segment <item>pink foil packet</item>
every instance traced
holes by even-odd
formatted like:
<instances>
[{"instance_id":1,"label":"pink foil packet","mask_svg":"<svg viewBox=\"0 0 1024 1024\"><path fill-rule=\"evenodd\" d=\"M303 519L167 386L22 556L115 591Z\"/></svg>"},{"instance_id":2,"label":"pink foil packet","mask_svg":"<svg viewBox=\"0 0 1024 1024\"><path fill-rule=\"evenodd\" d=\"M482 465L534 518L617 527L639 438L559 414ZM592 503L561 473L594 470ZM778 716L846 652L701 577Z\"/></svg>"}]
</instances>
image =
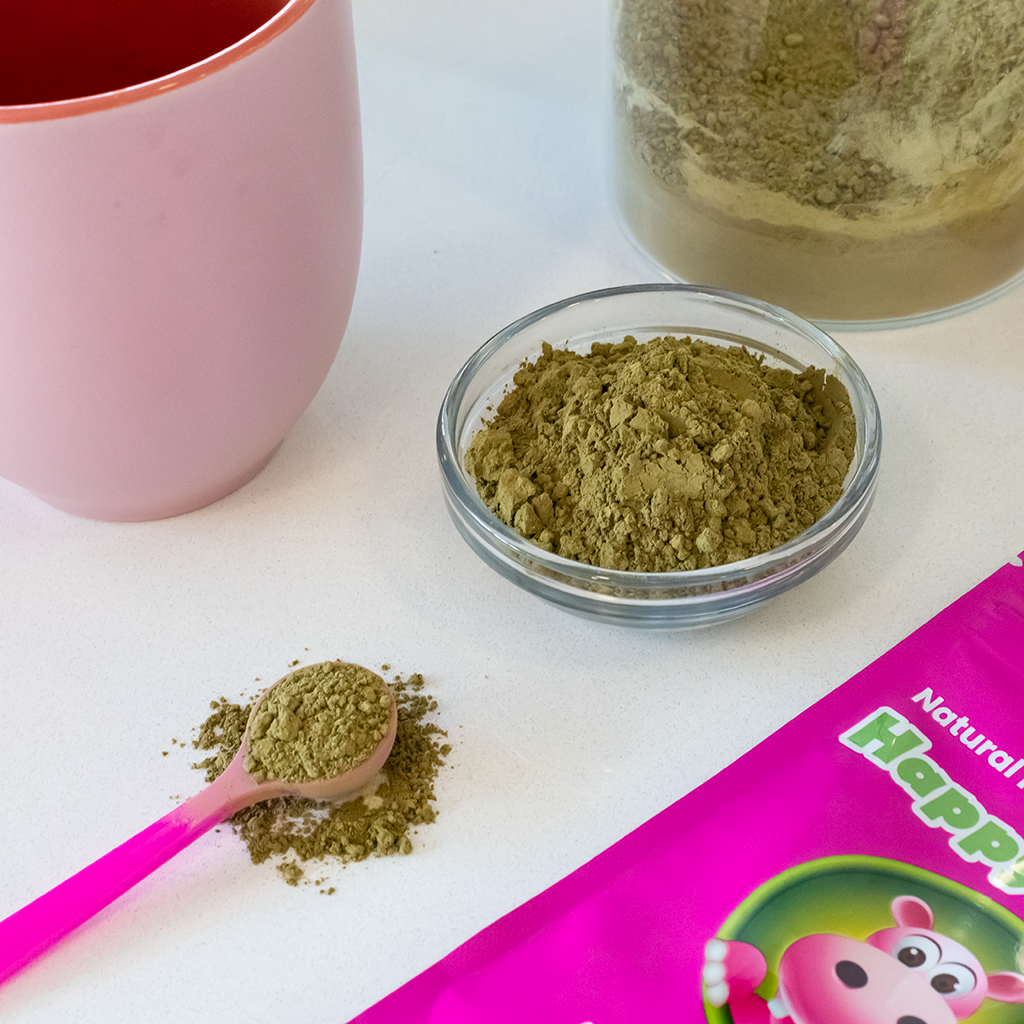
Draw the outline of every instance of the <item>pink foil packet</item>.
<instances>
[{"instance_id":1,"label":"pink foil packet","mask_svg":"<svg viewBox=\"0 0 1024 1024\"><path fill-rule=\"evenodd\" d=\"M358 1024L635 1024L665 1021L725 1024L941 1024L968 1019L974 1024L1024 1021L1024 671L1024 569L1018 557L737 761L555 885L496 922L357 1018Z\"/></svg>"}]
</instances>

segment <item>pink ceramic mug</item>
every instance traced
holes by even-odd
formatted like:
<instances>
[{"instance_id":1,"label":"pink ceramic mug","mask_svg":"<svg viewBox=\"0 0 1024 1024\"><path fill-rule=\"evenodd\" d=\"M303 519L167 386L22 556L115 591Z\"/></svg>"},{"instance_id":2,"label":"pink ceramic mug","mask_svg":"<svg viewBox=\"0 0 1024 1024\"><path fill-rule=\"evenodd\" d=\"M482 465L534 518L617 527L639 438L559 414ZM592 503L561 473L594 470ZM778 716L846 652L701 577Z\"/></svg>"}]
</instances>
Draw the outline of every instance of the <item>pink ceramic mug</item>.
<instances>
[{"instance_id":1,"label":"pink ceramic mug","mask_svg":"<svg viewBox=\"0 0 1024 1024\"><path fill-rule=\"evenodd\" d=\"M233 491L259 471L319 389L336 355L350 312L358 268L362 222L362 166L354 47L349 0L50 0L4 6L0 18L0 474L63 510L96 519L135 520L160 518L197 508Z\"/></svg>"}]
</instances>

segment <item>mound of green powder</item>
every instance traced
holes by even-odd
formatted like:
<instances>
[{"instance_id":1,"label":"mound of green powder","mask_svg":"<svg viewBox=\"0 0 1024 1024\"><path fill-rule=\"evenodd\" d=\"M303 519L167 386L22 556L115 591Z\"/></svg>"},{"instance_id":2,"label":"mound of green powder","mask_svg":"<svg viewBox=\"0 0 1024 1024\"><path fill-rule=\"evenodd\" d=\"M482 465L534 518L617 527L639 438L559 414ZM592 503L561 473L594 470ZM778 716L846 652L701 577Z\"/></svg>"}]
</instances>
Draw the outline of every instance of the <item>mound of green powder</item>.
<instances>
[{"instance_id":1,"label":"mound of green powder","mask_svg":"<svg viewBox=\"0 0 1024 1024\"><path fill-rule=\"evenodd\" d=\"M482 498L501 520L543 549L577 561L608 569L648 572L691 570L733 562L770 550L796 537L825 513L839 497L855 450L856 424L845 386L813 367L801 372L770 366L741 346L723 347L700 339L660 337L641 344L629 335L620 344L594 344L588 355L544 345L541 357L520 367L495 414L474 437L464 460Z\"/></svg>"},{"instance_id":2,"label":"mound of green powder","mask_svg":"<svg viewBox=\"0 0 1024 1024\"><path fill-rule=\"evenodd\" d=\"M391 685L398 707L398 724L395 745L376 784L372 783L363 794L338 805L291 797L268 801L240 811L229 821L235 833L244 840L255 865L276 857L283 879L290 885L321 881L308 879L301 863L312 860L335 860L344 864L378 856L412 853L415 829L436 820L434 783L452 748L443 740L448 734L432 720L438 704L424 689L423 677L417 672L404 679L396 674ZM192 747L214 753L192 767L203 770L209 783L221 773L238 750L251 708L222 698L211 703L211 714L199 728Z\"/></svg>"},{"instance_id":3,"label":"mound of green powder","mask_svg":"<svg viewBox=\"0 0 1024 1024\"><path fill-rule=\"evenodd\" d=\"M376 749L387 732L391 714L391 696L382 678L363 666L336 661L316 664L294 671L275 684L258 703L249 732L249 747L244 769L257 780L278 779L302 782L337 776L363 763Z\"/></svg>"}]
</instances>

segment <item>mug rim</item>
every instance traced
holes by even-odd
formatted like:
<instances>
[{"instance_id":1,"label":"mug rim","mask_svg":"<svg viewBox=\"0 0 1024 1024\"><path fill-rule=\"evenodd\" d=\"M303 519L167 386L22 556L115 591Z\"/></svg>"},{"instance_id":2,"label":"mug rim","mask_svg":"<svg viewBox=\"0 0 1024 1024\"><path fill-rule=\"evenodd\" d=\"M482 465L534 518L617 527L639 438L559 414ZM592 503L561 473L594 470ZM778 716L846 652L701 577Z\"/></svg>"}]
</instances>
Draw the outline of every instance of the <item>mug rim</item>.
<instances>
[{"instance_id":1,"label":"mug rim","mask_svg":"<svg viewBox=\"0 0 1024 1024\"><path fill-rule=\"evenodd\" d=\"M260 49L297 21L313 4L316 0L287 0L283 7L256 29L229 46L197 62L163 76L102 93L57 100L24 104L0 105L0 124L43 121L75 116L126 105L185 86L215 73Z\"/></svg>"}]
</instances>

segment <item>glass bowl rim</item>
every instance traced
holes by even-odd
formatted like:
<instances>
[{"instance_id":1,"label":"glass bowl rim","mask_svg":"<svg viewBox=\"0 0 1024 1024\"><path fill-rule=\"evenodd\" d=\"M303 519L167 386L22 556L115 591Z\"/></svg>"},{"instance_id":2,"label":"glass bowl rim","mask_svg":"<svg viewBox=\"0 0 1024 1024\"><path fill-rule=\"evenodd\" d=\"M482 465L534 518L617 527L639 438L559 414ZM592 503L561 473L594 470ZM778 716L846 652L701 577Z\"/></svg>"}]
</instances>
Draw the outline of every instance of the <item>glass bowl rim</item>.
<instances>
[{"instance_id":1,"label":"glass bowl rim","mask_svg":"<svg viewBox=\"0 0 1024 1024\"><path fill-rule=\"evenodd\" d=\"M518 571L548 586L559 586L596 602L634 603L643 606L706 602L772 586L833 545L846 532L844 528L873 496L881 450L881 420L876 398L862 370L841 345L813 323L770 303L724 290L690 284L658 282L611 287L582 293L542 306L502 328L481 345L463 365L448 387L437 419L436 444L442 475L450 497L471 520L477 539L506 560L515 562ZM860 461L836 503L816 522L789 541L769 551L723 565L702 569L654 572L607 569L569 559L538 547L500 520L471 486L458 459L459 417L462 400L484 366L503 346L532 326L571 307L622 296L657 292L684 294L699 301L705 299L779 323L817 345L842 371L845 385L864 408L857 418L858 441L863 439ZM624 596L616 592L700 591L704 587L708 592L665 597ZM757 350L777 351L753 336L749 340Z\"/></svg>"}]
</instances>

